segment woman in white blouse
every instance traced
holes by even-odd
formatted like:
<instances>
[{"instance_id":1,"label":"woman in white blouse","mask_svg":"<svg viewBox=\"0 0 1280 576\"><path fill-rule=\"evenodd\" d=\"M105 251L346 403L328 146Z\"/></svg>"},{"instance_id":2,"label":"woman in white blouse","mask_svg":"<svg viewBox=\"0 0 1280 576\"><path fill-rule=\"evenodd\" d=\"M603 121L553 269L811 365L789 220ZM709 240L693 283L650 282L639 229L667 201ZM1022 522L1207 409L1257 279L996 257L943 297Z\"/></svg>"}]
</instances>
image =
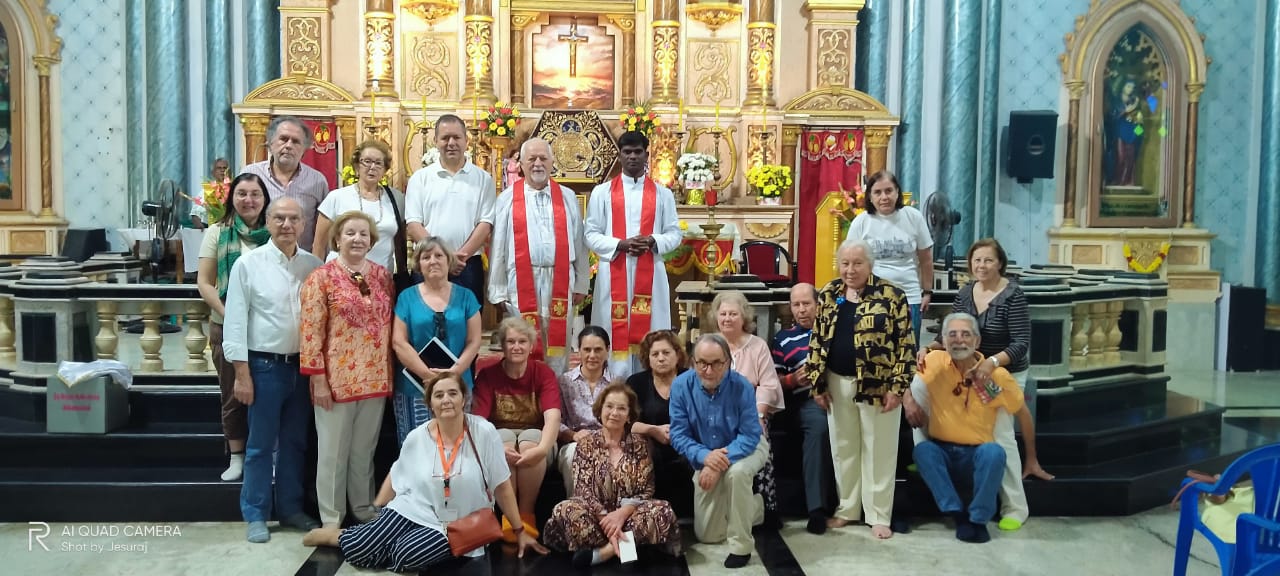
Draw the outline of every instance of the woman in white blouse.
<instances>
[{"instance_id":1,"label":"woman in white blouse","mask_svg":"<svg viewBox=\"0 0 1280 576\"><path fill-rule=\"evenodd\" d=\"M310 247L313 254L327 261L337 257L326 244L329 229L336 217L348 211L360 211L370 216L375 222L379 241L369 250L367 258L392 272L405 270L405 255L406 245L401 224L401 207L403 203L396 193L380 183L390 170L392 159L390 148L380 140L368 139L358 144L350 160L358 179L355 184L331 191L319 205L314 244Z\"/></svg>"},{"instance_id":2,"label":"woman in white blouse","mask_svg":"<svg viewBox=\"0 0 1280 576\"><path fill-rule=\"evenodd\" d=\"M445 523L493 506L485 486L491 487L499 506L517 533L518 556L522 557L527 548L543 555L548 551L523 529L501 439L493 426L483 419L463 413L468 391L455 373L445 372L426 383L425 391L435 418L410 432L375 502L384 507L374 521L347 529L323 528L312 530L303 539L304 545L339 547L348 563L360 568L387 569L398 572L420 572L453 557L447 538ZM466 555L470 557L484 556L482 546Z\"/></svg>"}]
</instances>

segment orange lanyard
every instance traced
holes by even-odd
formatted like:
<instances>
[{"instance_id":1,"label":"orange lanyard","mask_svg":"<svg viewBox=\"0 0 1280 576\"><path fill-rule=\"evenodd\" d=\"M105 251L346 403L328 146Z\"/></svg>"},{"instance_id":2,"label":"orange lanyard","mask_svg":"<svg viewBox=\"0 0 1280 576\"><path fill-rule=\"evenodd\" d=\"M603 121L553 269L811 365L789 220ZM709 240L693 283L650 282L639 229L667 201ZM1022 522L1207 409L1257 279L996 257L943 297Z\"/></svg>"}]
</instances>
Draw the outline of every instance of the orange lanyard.
<instances>
[{"instance_id":1,"label":"orange lanyard","mask_svg":"<svg viewBox=\"0 0 1280 576\"><path fill-rule=\"evenodd\" d=\"M438 424L435 433L436 440L443 472L443 481L444 495L447 499L451 494L450 481L452 468L458 456L463 439L466 435L466 429L458 436L450 456L446 458L444 451L442 436Z\"/></svg>"}]
</instances>

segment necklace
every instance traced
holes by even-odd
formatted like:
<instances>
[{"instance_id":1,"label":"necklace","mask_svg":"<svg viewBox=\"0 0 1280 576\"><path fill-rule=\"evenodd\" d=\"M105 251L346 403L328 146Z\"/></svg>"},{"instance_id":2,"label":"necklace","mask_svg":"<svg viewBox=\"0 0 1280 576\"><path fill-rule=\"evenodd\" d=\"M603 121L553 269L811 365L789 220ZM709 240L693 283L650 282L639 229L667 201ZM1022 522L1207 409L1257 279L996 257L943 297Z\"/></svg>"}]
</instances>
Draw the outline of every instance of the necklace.
<instances>
[{"instance_id":1,"label":"necklace","mask_svg":"<svg viewBox=\"0 0 1280 576\"><path fill-rule=\"evenodd\" d=\"M371 201L377 202L378 214L375 224L376 229L376 224L380 224L383 217L383 207L381 194L379 193L378 197ZM357 185L357 194L359 203L360 211L365 213L364 205L365 199L364 195Z\"/></svg>"},{"instance_id":2,"label":"necklace","mask_svg":"<svg viewBox=\"0 0 1280 576\"><path fill-rule=\"evenodd\" d=\"M354 275L359 274L363 274L367 266L368 261L364 260L359 267L359 270L356 270L349 267L340 257L336 259L341 267L348 272L348 274Z\"/></svg>"}]
</instances>

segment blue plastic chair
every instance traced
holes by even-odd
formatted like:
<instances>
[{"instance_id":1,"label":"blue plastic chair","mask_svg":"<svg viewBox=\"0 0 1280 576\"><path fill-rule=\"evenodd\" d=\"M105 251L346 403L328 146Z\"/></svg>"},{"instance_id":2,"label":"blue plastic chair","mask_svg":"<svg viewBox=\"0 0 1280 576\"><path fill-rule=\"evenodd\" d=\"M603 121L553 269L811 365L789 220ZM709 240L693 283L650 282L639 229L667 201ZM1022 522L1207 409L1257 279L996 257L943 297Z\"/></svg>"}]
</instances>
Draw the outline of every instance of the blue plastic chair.
<instances>
[{"instance_id":1,"label":"blue plastic chair","mask_svg":"<svg viewBox=\"0 0 1280 576\"><path fill-rule=\"evenodd\" d=\"M1195 532L1201 533L1214 547L1224 576L1248 575L1255 576L1280 574L1280 482L1280 443L1257 448L1234 461L1214 484L1198 483L1191 479L1183 480L1184 489L1180 497L1180 518L1175 550L1174 576L1185 576L1189 560L1192 538ZM1242 514L1237 519L1236 544L1225 543L1201 522L1199 504L1201 494L1224 495L1247 473L1252 477L1255 496L1255 512Z\"/></svg>"}]
</instances>

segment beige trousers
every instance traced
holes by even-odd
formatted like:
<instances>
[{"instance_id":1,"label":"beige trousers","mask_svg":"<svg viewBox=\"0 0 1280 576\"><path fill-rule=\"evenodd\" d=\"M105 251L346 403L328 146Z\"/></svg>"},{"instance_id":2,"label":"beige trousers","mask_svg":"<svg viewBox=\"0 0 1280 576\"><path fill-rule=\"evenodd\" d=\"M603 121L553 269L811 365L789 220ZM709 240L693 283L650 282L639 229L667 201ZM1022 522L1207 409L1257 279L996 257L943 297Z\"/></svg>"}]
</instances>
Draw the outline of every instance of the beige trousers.
<instances>
[{"instance_id":1,"label":"beige trousers","mask_svg":"<svg viewBox=\"0 0 1280 576\"><path fill-rule=\"evenodd\" d=\"M869 525L890 525L895 491L895 476L901 412L901 407L883 413L881 407L851 401L857 389L854 379L827 372L826 378L831 399L828 421L839 503L835 517L850 521L858 521L861 517Z\"/></svg>"},{"instance_id":2,"label":"beige trousers","mask_svg":"<svg viewBox=\"0 0 1280 576\"><path fill-rule=\"evenodd\" d=\"M375 493L374 476L374 453L383 417L386 398L373 398L349 402L334 402L331 409L314 408L318 451L316 489L321 522L325 524L341 524L349 505L354 516L362 523L375 517L373 502Z\"/></svg>"},{"instance_id":3,"label":"beige trousers","mask_svg":"<svg viewBox=\"0 0 1280 576\"><path fill-rule=\"evenodd\" d=\"M1015 418L1002 408L997 411L995 426L993 432L995 442L1003 448L1006 454L1005 470L1000 486L1001 517L1012 518L1024 524L1030 516L1022 475L1022 461L1016 441L1015 430ZM928 391L918 377L912 384L912 396L927 414L929 409ZM913 442L918 444L928 438L927 427L913 430ZM1012 374L1020 387L1025 390L1027 370Z\"/></svg>"},{"instance_id":4,"label":"beige trousers","mask_svg":"<svg viewBox=\"0 0 1280 576\"><path fill-rule=\"evenodd\" d=\"M747 556L755 551L751 527L763 523L764 507L762 496L753 493L753 479L765 464L769 453L769 442L763 436L753 453L733 464L710 491L704 491L698 483L701 468L693 473L694 497L694 528L697 539L704 543L718 543L727 539L730 553Z\"/></svg>"}]
</instances>

